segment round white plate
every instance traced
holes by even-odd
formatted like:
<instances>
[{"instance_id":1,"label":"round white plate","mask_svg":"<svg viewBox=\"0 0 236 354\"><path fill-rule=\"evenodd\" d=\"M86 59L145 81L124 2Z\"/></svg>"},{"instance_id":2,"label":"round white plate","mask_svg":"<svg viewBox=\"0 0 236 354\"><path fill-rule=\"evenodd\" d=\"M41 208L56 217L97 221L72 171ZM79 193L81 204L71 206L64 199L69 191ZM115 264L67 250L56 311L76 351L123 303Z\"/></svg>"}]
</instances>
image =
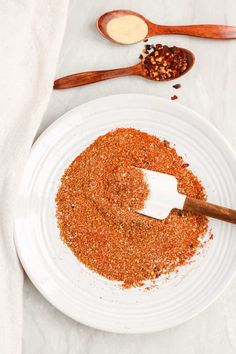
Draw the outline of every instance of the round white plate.
<instances>
[{"instance_id":1,"label":"round white plate","mask_svg":"<svg viewBox=\"0 0 236 354\"><path fill-rule=\"evenodd\" d=\"M172 102L152 96L131 94L110 96L92 101L71 110L53 124L42 134L33 147L25 171L19 194L15 225L15 241L20 259L29 277L41 293L57 308L72 318L87 325L104 330L123 333L141 333L162 330L179 324L193 317L212 303L230 281L236 269L236 226L218 221L211 221L210 225L215 235L206 252L199 255L194 263L182 271L172 280L160 282L159 288L148 291L141 289L122 290L117 282L110 281L89 270L76 259L60 239L55 217L55 195L64 170L74 158L99 136L117 127L133 127L164 138L175 144L178 152L190 163L190 167L199 177L206 188L209 200L230 207L236 207L236 191L235 187L236 175L236 159L235 155L221 134L209 123L191 110Z\"/></svg>"}]
</instances>

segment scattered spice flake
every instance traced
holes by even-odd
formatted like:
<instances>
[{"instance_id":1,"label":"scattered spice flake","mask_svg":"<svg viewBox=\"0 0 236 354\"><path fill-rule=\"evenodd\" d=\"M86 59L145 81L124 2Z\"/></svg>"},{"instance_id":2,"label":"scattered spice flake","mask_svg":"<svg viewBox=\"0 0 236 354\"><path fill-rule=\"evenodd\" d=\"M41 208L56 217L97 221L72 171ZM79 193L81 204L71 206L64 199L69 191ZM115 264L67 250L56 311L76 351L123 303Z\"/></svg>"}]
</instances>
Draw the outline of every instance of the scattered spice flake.
<instances>
[{"instance_id":1,"label":"scattered spice flake","mask_svg":"<svg viewBox=\"0 0 236 354\"><path fill-rule=\"evenodd\" d=\"M142 205L148 194L148 189L142 176L132 167L147 168L176 176L178 183L178 191L190 197L201 199L206 199L204 189L198 179L190 170L183 167L183 159L166 141L162 141L156 137L132 128L120 128L101 136L97 139L74 160L64 173L56 197L56 213L61 238L81 262L91 269L109 279L122 281L124 288L143 285L145 280L155 281L160 275L167 275L178 270L180 266L190 264L193 256L197 254L202 244L201 240L207 229L208 222L205 216L194 215L185 211L173 210L165 220L158 220L146 217L135 212L136 208Z\"/></svg>"},{"instance_id":2,"label":"scattered spice flake","mask_svg":"<svg viewBox=\"0 0 236 354\"><path fill-rule=\"evenodd\" d=\"M151 45L150 44L146 44L145 47L145 48L148 52L151 48Z\"/></svg>"},{"instance_id":3,"label":"scattered spice flake","mask_svg":"<svg viewBox=\"0 0 236 354\"><path fill-rule=\"evenodd\" d=\"M170 145L170 144L167 140L163 140L163 143L165 147L169 147Z\"/></svg>"},{"instance_id":4,"label":"scattered spice flake","mask_svg":"<svg viewBox=\"0 0 236 354\"><path fill-rule=\"evenodd\" d=\"M186 168L190 166L189 165L188 163L183 163L182 167Z\"/></svg>"},{"instance_id":5,"label":"scattered spice flake","mask_svg":"<svg viewBox=\"0 0 236 354\"><path fill-rule=\"evenodd\" d=\"M147 38L142 41L144 42L148 42L148 38Z\"/></svg>"},{"instance_id":6,"label":"scattered spice flake","mask_svg":"<svg viewBox=\"0 0 236 354\"><path fill-rule=\"evenodd\" d=\"M148 291L152 291L152 290L157 288L157 286L154 281L151 285L145 287L144 290L150 292Z\"/></svg>"},{"instance_id":7,"label":"scattered spice flake","mask_svg":"<svg viewBox=\"0 0 236 354\"><path fill-rule=\"evenodd\" d=\"M175 100L179 98L178 97L177 95L173 95L171 98L171 100Z\"/></svg>"},{"instance_id":8,"label":"scattered spice flake","mask_svg":"<svg viewBox=\"0 0 236 354\"><path fill-rule=\"evenodd\" d=\"M181 88L181 84L176 84L172 86L173 88L177 89Z\"/></svg>"},{"instance_id":9,"label":"scattered spice flake","mask_svg":"<svg viewBox=\"0 0 236 354\"><path fill-rule=\"evenodd\" d=\"M141 60L143 59L143 55L141 53L139 56L140 61Z\"/></svg>"}]
</instances>

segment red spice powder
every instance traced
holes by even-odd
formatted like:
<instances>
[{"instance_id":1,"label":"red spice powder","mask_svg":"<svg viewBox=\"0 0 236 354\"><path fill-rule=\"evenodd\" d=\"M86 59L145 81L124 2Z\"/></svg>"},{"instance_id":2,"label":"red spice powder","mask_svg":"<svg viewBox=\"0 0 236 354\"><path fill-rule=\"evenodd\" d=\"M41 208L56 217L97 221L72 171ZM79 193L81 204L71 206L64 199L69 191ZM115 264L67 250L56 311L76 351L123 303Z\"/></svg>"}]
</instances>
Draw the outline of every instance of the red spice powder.
<instances>
[{"instance_id":1,"label":"red spice powder","mask_svg":"<svg viewBox=\"0 0 236 354\"><path fill-rule=\"evenodd\" d=\"M178 269L178 267L188 263L201 245L201 238L207 230L208 218L177 210L173 210L165 220L156 220L134 212L142 208L149 192L142 173L138 168L148 169L174 175L177 179L179 192L198 199L205 199L205 191L197 177L187 168L188 166L166 140L162 141L156 137L132 128L120 128L96 139L93 143L74 160L64 173L56 198L56 214L61 237L78 259L91 269L108 279L122 281L123 287L141 286L146 279L153 280L164 274L168 274Z\"/></svg>"}]
</instances>

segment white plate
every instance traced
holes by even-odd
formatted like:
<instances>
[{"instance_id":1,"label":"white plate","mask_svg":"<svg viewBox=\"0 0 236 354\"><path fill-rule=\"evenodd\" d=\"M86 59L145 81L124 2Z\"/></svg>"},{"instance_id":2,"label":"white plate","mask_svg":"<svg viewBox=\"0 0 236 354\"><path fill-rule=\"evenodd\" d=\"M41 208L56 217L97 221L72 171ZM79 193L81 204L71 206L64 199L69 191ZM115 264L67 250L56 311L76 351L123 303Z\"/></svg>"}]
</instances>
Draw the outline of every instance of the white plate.
<instances>
[{"instance_id":1,"label":"white plate","mask_svg":"<svg viewBox=\"0 0 236 354\"><path fill-rule=\"evenodd\" d=\"M233 275L236 267L236 226L216 221L210 221L215 237L206 253L199 256L192 266L185 269L174 279L160 283L159 288L148 292L141 289L122 290L116 282L110 281L91 271L78 261L60 239L56 225L54 200L61 176L64 170L80 152L99 136L117 127L133 127L164 138L176 144L177 151L190 163L190 167L200 178L206 188L209 200L230 207L236 207L236 191L235 187L236 175L236 157L224 138L212 125L192 111L178 104L152 96L131 94L106 97L89 102L70 111L48 128L35 143L26 167L19 195L15 226L15 240L18 253L24 268L32 281L42 294L57 308L75 320L96 328L114 332L127 333L140 333L162 330L179 324L191 318L207 307L221 292L229 282Z\"/></svg>"}]
</instances>

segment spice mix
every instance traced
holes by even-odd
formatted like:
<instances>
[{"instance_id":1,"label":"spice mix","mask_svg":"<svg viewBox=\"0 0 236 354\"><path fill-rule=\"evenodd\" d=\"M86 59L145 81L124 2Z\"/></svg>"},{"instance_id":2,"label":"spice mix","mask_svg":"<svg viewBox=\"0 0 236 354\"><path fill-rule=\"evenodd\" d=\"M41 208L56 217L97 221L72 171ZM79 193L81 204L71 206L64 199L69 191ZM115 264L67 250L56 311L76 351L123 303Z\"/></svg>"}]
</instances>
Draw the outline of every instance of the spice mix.
<instances>
[{"instance_id":1,"label":"spice mix","mask_svg":"<svg viewBox=\"0 0 236 354\"><path fill-rule=\"evenodd\" d=\"M197 177L192 173L187 164L183 159L167 141L132 128L120 128L99 137L71 163L62 176L61 183L56 196L56 213L61 238L79 260L92 270L111 280L117 280L122 282L123 287L141 286L145 280L154 280L163 274L168 274L188 263L201 245L201 237L207 232L207 217L194 215L189 212L173 210L165 220L158 220L141 215L135 212L143 207L149 191L142 172L136 168L142 168L174 175L178 179L178 191L192 198L202 199L206 198L204 189Z\"/></svg>"}]
</instances>

